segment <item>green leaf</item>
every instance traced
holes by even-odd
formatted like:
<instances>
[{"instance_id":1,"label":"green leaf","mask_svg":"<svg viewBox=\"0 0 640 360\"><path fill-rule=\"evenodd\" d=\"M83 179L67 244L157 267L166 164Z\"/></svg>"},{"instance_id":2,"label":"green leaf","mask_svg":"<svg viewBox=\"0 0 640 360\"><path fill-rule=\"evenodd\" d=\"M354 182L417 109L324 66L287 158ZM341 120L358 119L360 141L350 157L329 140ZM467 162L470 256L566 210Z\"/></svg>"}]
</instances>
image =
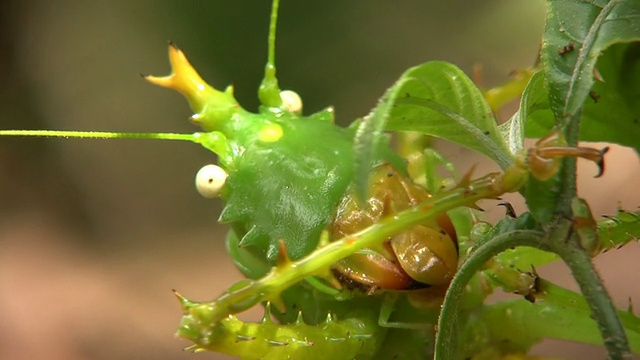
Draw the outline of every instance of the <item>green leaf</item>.
<instances>
[{"instance_id":1,"label":"green leaf","mask_svg":"<svg viewBox=\"0 0 640 360\"><path fill-rule=\"evenodd\" d=\"M480 90L473 83L460 69L449 63L436 61L426 63L408 70L401 78L407 80L401 84L401 90L397 93L396 104L387 125L387 130L406 131L418 131L453 142L477 151L487 156L504 168L512 164L512 156L499 131L492 112Z\"/></svg>"},{"instance_id":2,"label":"green leaf","mask_svg":"<svg viewBox=\"0 0 640 360\"><path fill-rule=\"evenodd\" d=\"M595 322L590 316L590 310L584 299L578 294L543 280L544 295L538 296L542 299L532 304L523 299L512 301L505 301L486 306L479 315L476 327L483 326L493 342L511 348L513 343L522 347L530 345L544 338L551 338L596 345L602 345L602 339ZM627 333L634 353L640 351L640 334L632 329L638 324L638 320L631 314L619 311L619 315L626 320ZM468 336L474 335L467 329ZM510 326L503 326L508 321Z\"/></svg>"},{"instance_id":3,"label":"green leaf","mask_svg":"<svg viewBox=\"0 0 640 360\"><path fill-rule=\"evenodd\" d=\"M383 107L390 112L384 129L394 131L415 131L451 141L484 154L504 168L508 167L513 161L513 157L501 135L492 112L481 92L461 70L453 65L445 62L434 61L417 66L406 71L379 105L374 112Z\"/></svg>"},{"instance_id":4,"label":"green leaf","mask_svg":"<svg viewBox=\"0 0 640 360\"><path fill-rule=\"evenodd\" d=\"M637 25L640 20L640 2L636 0L600 0L584 1L550 0L546 26L541 52L543 61L543 67L547 75L551 108L563 127L569 119L580 111L594 83L594 71L597 59L604 50L613 44L640 40L640 26Z\"/></svg>"},{"instance_id":5,"label":"green leaf","mask_svg":"<svg viewBox=\"0 0 640 360\"><path fill-rule=\"evenodd\" d=\"M524 149L525 125L529 117L529 113L533 110L535 105L537 105L535 100L545 100L548 98L547 93L542 81L544 72L537 72L530 79L521 97L519 110L506 122L500 125L499 128L512 154L516 154Z\"/></svg>"},{"instance_id":6,"label":"green leaf","mask_svg":"<svg viewBox=\"0 0 640 360\"><path fill-rule=\"evenodd\" d=\"M614 45L607 49L599 59L596 68L604 81L596 81L592 88L593 98L586 101L584 105L582 121L580 131L580 140L587 141L605 141L631 147L640 152L640 104L637 100L640 96L640 43L627 43ZM526 136L530 138L544 137L555 125L554 117L551 110L547 91L544 87L544 76L536 74L524 93L520 112L526 112L525 131Z\"/></svg>"},{"instance_id":7,"label":"green leaf","mask_svg":"<svg viewBox=\"0 0 640 360\"><path fill-rule=\"evenodd\" d=\"M513 157L499 130L492 112L485 100L483 94L461 70L453 65L445 62L433 61L408 69L393 86L388 89L377 105L359 124L354 142L356 163L355 172L355 180L356 192L361 198L365 197L371 163L374 159L383 130L396 131L416 131L457 143L486 155L504 169L513 163Z\"/></svg>"},{"instance_id":8,"label":"green leaf","mask_svg":"<svg viewBox=\"0 0 640 360\"><path fill-rule=\"evenodd\" d=\"M543 132L539 133L534 137L543 137L553 128L554 118L550 108L548 92L545 86L545 74L541 71L532 76L522 96L519 109L510 120L499 127L512 151L522 150L524 146L523 141L523 132L538 123L532 118L538 114L544 114L548 119L548 127ZM536 220L543 224L549 222L555 214L555 208L560 196L559 190L561 183L559 174L546 181L539 180L530 175L523 193L529 210ZM527 133L528 137L532 135Z\"/></svg>"},{"instance_id":9,"label":"green leaf","mask_svg":"<svg viewBox=\"0 0 640 360\"><path fill-rule=\"evenodd\" d=\"M377 105L358 125L354 139L355 169L354 178L355 194L359 200L364 201L367 197L368 181L372 164L376 158L376 154L378 154L378 146L383 135L382 133L393 106L393 101L391 100L396 98L400 87L393 86L387 90Z\"/></svg>"}]
</instances>

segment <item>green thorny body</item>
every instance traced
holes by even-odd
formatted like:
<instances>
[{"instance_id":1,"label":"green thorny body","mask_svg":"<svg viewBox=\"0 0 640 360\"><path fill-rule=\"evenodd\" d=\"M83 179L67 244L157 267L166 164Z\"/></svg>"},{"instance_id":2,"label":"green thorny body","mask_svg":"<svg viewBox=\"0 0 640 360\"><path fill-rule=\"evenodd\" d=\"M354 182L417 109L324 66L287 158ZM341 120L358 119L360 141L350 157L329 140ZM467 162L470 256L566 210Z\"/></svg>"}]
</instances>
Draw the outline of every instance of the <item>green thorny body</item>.
<instances>
[{"instance_id":1,"label":"green thorny body","mask_svg":"<svg viewBox=\"0 0 640 360\"><path fill-rule=\"evenodd\" d=\"M232 230L226 243L236 265L250 279L262 278L278 262L280 240L284 243L288 258L297 260L311 253L319 247L323 232L332 221L339 203L348 192L354 177L354 145L355 127L345 128L333 124L333 114L330 109L305 117L284 108L262 108L260 114L249 113L236 104L229 90L220 93L199 81L178 48L170 47L174 75L166 78L149 78L153 82L180 90L189 100L196 113L191 119L208 132L200 135L203 145L216 153L228 175L220 195L226 203L219 221L231 224ZM396 314L393 319L405 317L407 322L417 322L423 329L391 329L377 325L383 301L388 301L384 295L368 296L360 291L327 294L302 281L270 299L280 306L271 306L262 323L244 323L231 316L216 321L211 319L207 309L181 298L186 308L195 307L184 317L178 334L195 342L194 350L203 349L226 353L248 359L313 358L315 353L337 359L359 359L396 357L410 359L423 357L431 353L433 344L433 325L438 311L415 309L416 313ZM388 163L404 172L402 160L390 150L384 140L372 165ZM197 96L189 92L194 89L206 89ZM274 315L283 325L272 322L269 313ZM413 339L416 344L408 345L407 339ZM191 85L182 88L187 78Z\"/></svg>"},{"instance_id":2,"label":"green thorny body","mask_svg":"<svg viewBox=\"0 0 640 360\"><path fill-rule=\"evenodd\" d=\"M220 92L204 82L176 46L169 46L173 73L165 77L146 77L150 82L177 90L186 97L195 113L191 120L204 130L191 138L216 154L225 176L215 194L226 202L219 221L232 225L226 244L236 266L247 277L210 302L194 302L178 294L184 313L177 335L193 342L192 351L214 351L249 359L423 359L448 353L467 359L523 358L531 346L546 336L589 343L602 342L583 297L538 278L533 268L557 259L553 254L521 246L493 257L485 243L503 251L518 245L529 245L548 250L540 223L540 209L531 202L532 213L504 220L492 227L476 221L472 213L478 199L495 199L505 193L531 189L557 175L562 156L585 157L602 165L604 151L568 147L561 131L551 132L526 153L505 147L494 124L472 130L488 155L502 166L504 173L490 174L472 181L470 170L456 186L430 194L415 189L404 161L389 146L387 136L382 133L385 120L396 106L411 106L417 111L433 110L460 121L447 107L419 96L428 89L420 81L425 74L455 78L460 90L477 99L473 85L456 68L444 63L425 64L408 70L370 115L347 129L334 124L332 108L309 116L301 116L301 104L279 92L274 63L275 25L278 3L274 2L269 42L269 57L258 95L262 105L258 114L247 112L235 100L231 86ZM574 228L581 250L593 256L603 249L628 242L640 233L638 214L622 212L599 229L585 201L575 198L572 204ZM432 260L445 265L420 283L421 270L412 271L406 287L382 287L368 281L380 268L361 268L363 258L368 266L381 260L403 261L404 251L421 261ZM365 218L372 214L360 210L374 198L384 210L356 226L337 224L344 212L353 210ZM246 323L233 316L262 302L266 308L263 321ZM483 302L496 287L524 297L487 306ZM399 202L384 189L386 176L398 179L394 186L407 198ZM434 342L435 331L458 339L457 344L443 350L440 341ZM640 324L633 314L618 313L626 329L640 329ZM636 332L628 334L632 350L640 352L640 335ZM475 102L478 115L490 111L483 99ZM459 298L441 307L444 291ZM462 258L459 272L447 290L452 274L458 267L457 254ZM437 322L451 313L455 314L455 322ZM456 229L446 230L441 217Z\"/></svg>"},{"instance_id":3,"label":"green thorny body","mask_svg":"<svg viewBox=\"0 0 640 360\"><path fill-rule=\"evenodd\" d=\"M519 161L502 175L494 174L472 181L467 175L456 188L432 197L421 206L394 214L353 236L361 240L369 236L368 243L354 242L349 237L329 243L321 240L343 197L350 195L354 177L354 129L335 126L330 109L305 118L283 106L262 107L260 114L252 114L242 109L234 100L230 89L222 93L206 85L191 67L180 50L170 47L173 75L163 78L148 78L151 82L179 90L187 97L196 113L192 119L208 132L196 136L203 145L217 154L228 175L220 194L226 203L220 219L232 225L227 245L236 265L250 280L237 284L212 303L194 303L179 295L185 312L178 335L194 342L193 350L212 350L251 359L309 358L329 356L335 359L420 359L432 356L435 328L443 289L424 290L417 298L413 291L383 291L367 292L360 289L336 289L330 270L334 263L364 248L375 248L392 236L453 209L474 205L477 200L494 197L520 188L526 179L525 166ZM505 348L504 341L513 342L516 349L524 348L540 339L536 334L515 339L494 326L505 320L505 314L494 310L486 312L479 306L492 289L478 279L465 296L463 318L470 317L463 336L474 339L463 346L465 354L481 354L484 348ZM494 267L497 279L514 278L515 283L525 283L513 290L522 293L533 287L533 277L524 276L507 261ZM265 301L273 302L262 323L243 323L232 315ZM403 163L389 148L383 135L370 165L387 162L404 173ZM469 239L460 238L461 253L469 248ZM535 224L509 225L521 229L535 228ZM279 323L272 321L271 314Z\"/></svg>"},{"instance_id":4,"label":"green thorny body","mask_svg":"<svg viewBox=\"0 0 640 360\"><path fill-rule=\"evenodd\" d=\"M234 98L230 87L223 92L214 89L203 81L176 47L170 46L173 74L163 78L147 77L152 83L178 90L187 97L195 114L191 119L206 132L195 133L194 140L217 154L228 178L218 194L226 203L219 220L232 226L226 245L236 265L249 280L239 282L212 302L193 302L178 294L185 313L177 334L192 341L191 350L220 352L248 359L423 359L433 356L434 336L444 289L436 287L421 291L370 291L340 285L330 270L337 262L363 250L378 248L389 238L420 224L433 224L434 219L449 211L457 232L461 256L473 253L474 247L507 231L523 231L526 236L540 237L539 224L526 215L515 220L507 219L486 231L482 222L471 231L474 219L469 210L478 200L492 198L521 189L531 172L545 178L556 172L559 164L556 157L549 159L533 150L516 159L502 174L491 174L473 181L470 172L454 188L440 192L417 206L402 208L368 227L342 239L330 238L327 231L336 215L336 209L346 196L354 196L357 127L342 128L334 124L331 108L310 116L300 116L300 109L282 102L275 78L275 68L269 64L260 92L262 106L258 115L241 108ZM592 343L600 342L597 329L586 314L587 306L580 296L540 280L530 268L556 260L555 256L529 249L500 255L466 287L458 314L461 331L458 353L466 358L489 359L508 354L521 354L547 334L553 337ZM629 214L634 219L606 225L615 230L600 233L599 244L593 243L595 229L589 225L578 229L589 252L631 240L628 234L639 232L637 215ZM379 134L369 167L388 164L407 177L404 161L390 149L386 135ZM482 304L496 286L523 295L524 299L508 301L489 307ZM260 303L266 304L267 309L262 323L244 323L233 315ZM538 143L537 148L565 146L561 138L553 136ZM634 228L621 235L614 236L618 224ZM580 331L567 333L564 328L571 323L579 324ZM514 331L519 328L527 328L533 331ZM569 300L572 310L564 308Z\"/></svg>"}]
</instances>

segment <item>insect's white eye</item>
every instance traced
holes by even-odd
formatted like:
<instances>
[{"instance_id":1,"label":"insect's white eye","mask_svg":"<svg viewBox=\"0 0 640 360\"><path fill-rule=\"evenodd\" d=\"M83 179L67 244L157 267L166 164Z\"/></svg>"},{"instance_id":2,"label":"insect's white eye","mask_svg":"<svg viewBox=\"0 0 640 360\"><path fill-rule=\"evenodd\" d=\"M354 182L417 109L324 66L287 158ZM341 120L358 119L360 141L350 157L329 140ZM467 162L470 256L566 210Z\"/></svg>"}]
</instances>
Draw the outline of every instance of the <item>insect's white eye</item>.
<instances>
[{"instance_id":1,"label":"insect's white eye","mask_svg":"<svg viewBox=\"0 0 640 360\"><path fill-rule=\"evenodd\" d=\"M211 164L203 167L199 170L196 176L195 182L197 190L204 198L216 198L225 183L228 175L222 168L216 165Z\"/></svg>"},{"instance_id":2,"label":"insect's white eye","mask_svg":"<svg viewBox=\"0 0 640 360\"><path fill-rule=\"evenodd\" d=\"M280 92L280 96L282 100L284 108L290 112L297 113L301 113L303 105L300 96L296 92L289 90L285 90Z\"/></svg>"}]
</instances>

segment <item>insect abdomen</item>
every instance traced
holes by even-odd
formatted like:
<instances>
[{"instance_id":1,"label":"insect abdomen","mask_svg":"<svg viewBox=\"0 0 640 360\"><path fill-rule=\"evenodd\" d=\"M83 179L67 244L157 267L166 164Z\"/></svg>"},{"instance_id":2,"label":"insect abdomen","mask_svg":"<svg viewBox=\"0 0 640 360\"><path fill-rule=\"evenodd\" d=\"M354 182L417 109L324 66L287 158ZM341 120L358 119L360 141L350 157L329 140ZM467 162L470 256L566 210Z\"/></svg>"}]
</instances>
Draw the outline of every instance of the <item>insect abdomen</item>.
<instances>
[{"instance_id":1,"label":"insect abdomen","mask_svg":"<svg viewBox=\"0 0 640 360\"><path fill-rule=\"evenodd\" d=\"M246 360L262 359L266 360L297 359L334 359L339 360L370 359L376 351L377 343L384 335L376 337L376 319L370 316L360 317L350 317L342 321L329 314L325 321L316 325L307 325L300 314L295 324L281 325L271 320L269 306L261 323L243 322L234 316L230 316L217 323L210 323L199 315L207 312L194 307L182 319L177 335L190 340L195 344L187 349L194 351L213 351L239 357Z\"/></svg>"}]
</instances>

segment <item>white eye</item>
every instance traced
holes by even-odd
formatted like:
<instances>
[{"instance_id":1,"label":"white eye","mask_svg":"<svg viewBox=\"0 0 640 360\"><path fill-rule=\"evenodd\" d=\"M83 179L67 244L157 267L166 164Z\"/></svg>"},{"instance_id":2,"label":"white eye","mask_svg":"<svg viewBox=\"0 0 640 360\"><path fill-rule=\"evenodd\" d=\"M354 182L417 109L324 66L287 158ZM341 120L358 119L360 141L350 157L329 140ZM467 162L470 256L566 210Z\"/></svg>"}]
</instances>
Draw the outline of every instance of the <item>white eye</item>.
<instances>
[{"instance_id":1,"label":"white eye","mask_svg":"<svg viewBox=\"0 0 640 360\"><path fill-rule=\"evenodd\" d=\"M303 105L300 96L296 92L289 90L285 90L280 92L280 96L282 100L284 108L288 111L294 113L301 113Z\"/></svg>"},{"instance_id":2,"label":"white eye","mask_svg":"<svg viewBox=\"0 0 640 360\"><path fill-rule=\"evenodd\" d=\"M225 183L228 175L222 168L216 165L211 164L203 167L199 170L196 176L195 182L197 190L204 198L216 198Z\"/></svg>"}]
</instances>

